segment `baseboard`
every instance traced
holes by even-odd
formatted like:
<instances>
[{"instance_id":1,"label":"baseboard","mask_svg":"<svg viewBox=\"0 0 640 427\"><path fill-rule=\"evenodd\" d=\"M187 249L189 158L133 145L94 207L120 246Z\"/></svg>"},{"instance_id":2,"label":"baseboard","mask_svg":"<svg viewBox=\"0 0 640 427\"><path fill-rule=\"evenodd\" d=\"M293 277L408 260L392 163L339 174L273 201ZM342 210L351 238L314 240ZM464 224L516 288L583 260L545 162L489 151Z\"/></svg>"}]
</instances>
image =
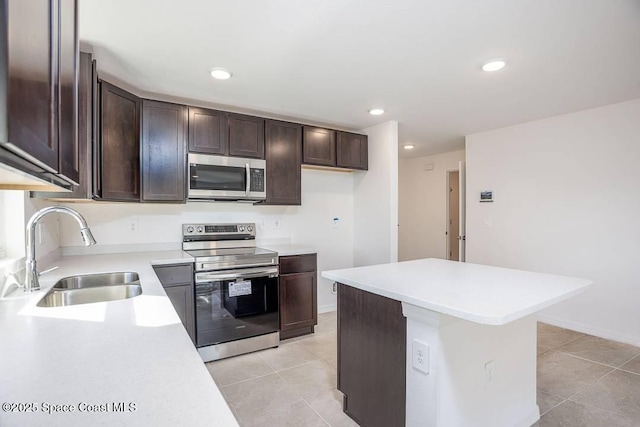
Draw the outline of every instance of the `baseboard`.
<instances>
[{"instance_id":1,"label":"baseboard","mask_svg":"<svg viewBox=\"0 0 640 427\"><path fill-rule=\"evenodd\" d=\"M550 324L556 326L576 331L606 339L628 344L636 346L640 346L640 340L636 337L629 336L622 334L618 334L612 331L595 328L578 323L568 321L551 316L539 314L537 316L538 321Z\"/></svg>"},{"instance_id":2,"label":"baseboard","mask_svg":"<svg viewBox=\"0 0 640 427\"><path fill-rule=\"evenodd\" d=\"M540 418L540 413L539 406L536 404L534 409L519 423L516 424L516 426L521 427L529 427L534 425Z\"/></svg>"},{"instance_id":3,"label":"baseboard","mask_svg":"<svg viewBox=\"0 0 640 427\"><path fill-rule=\"evenodd\" d=\"M335 311L337 310L337 303L335 304L331 304L320 306L318 308L318 312L319 314L324 313Z\"/></svg>"}]
</instances>

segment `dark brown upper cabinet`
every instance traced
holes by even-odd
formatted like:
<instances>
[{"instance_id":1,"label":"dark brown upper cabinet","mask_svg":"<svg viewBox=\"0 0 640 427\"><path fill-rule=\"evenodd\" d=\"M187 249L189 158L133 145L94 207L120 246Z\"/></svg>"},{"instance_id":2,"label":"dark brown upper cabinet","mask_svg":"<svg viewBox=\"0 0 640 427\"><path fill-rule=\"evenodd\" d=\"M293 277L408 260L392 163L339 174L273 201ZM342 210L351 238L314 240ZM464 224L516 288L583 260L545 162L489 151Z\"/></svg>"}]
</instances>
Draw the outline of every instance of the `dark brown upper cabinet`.
<instances>
[{"instance_id":1,"label":"dark brown upper cabinet","mask_svg":"<svg viewBox=\"0 0 640 427\"><path fill-rule=\"evenodd\" d=\"M73 192L44 192L36 191L31 193L31 197L42 198L67 199L91 199L93 195L92 166L93 161L92 150L94 139L94 128L93 124L94 106L93 98L94 88L97 84L94 74L95 70L95 61L92 60L92 55L84 52L80 52L79 63L78 96L78 140L79 162L79 177L78 181L79 185L75 186Z\"/></svg>"},{"instance_id":2,"label":"dark brown upper cabinet","mask_svg":"<svg viewBox=\"0 0 640 427\"><path fill-rule=\"evenodd\" d=\"M336 166L336 131L328 129L307 126L303 126L303 163L307 164L325 166Z\"/></svg>"},{"instance_id":3,"label":"dark brown upper cabinet","mask_svg":"<svg viewBox=\"0 0 640 427\"><path fill-rule=\"evenodd\" d=\"M337 142L336 146L337 156L337 166L346 168L366 170L368 169L368 139L366 135L357 134L340 131L337 131Z\"/></svg>"},{"instance_id":4,"label":"dark brown upper cabinet","mask_svg":"<svg viewBox=\"0 0 640 427\"><path fill-rule=\"evenodd\" d=\"M228 137L229 131L227 121L228 113L226 112L193 107L188 107L188 113L189 117L188 124L189 152L223 155L229 155Z\"/></svg>"},{"instance_id":5,"label":"dark brown upper cabinet","mask_svg":"<svg viewBox=\"0 0 640 427\"><path fill-rule=\"evenodd\" d=\"M78 65L77 0L5 0L0 3L0 91L3 95L0 100L0 146L8 152L0 156L1 161L46 181L68 188L79 179L79 169L77 130L77 79L76 74Z\"/></svg>"},{"instance_id":6,"label":"dark brown upper cabinet","mask_svg":"<svg viewBox=\"0 0 640 427\"><path fill-rule=\"evenodd\" d=\"M80 167L78 125L78 38L76 20L77 0L58 0L59 12L59 48L58 79L58 127L59 149L59 173L77 185L79 184Z\"/></svg>"},{"instance_id":7,"label":"dark brown upper cabinet","mask_svg":"<svg viewBox=\"0 0 640 427\"><path fill-rule=\"evenodd\" d=\"M302 125L271 120L266 120L266 140L265 144L266 164L266 188L267 192L265 204L280 205L301 205L301 169L302 147Z\"/></svg>"},{"instance_id":8,"label":"dark brown upper cabinet","mask_svg":"<svg viewBox=\"0 0 640 427\"><path fill-rule=\"evenodd\" d=\"M100 84L99 140L96 165L97 171L97 185L96 198L101 200L122 201L140 201L140 99L132 94L102 80Z\"/></svg>"},{"instance_id":9,"label":"dark brown upper cabinet","mask_svg":"<svg viewBox=\"0 0 640 427\"><path fill-rule=\"evenodd\" d=\"M143 100L142 105L141 165L142 171L142 201L149 202L179 202L184 203L186 199L186 161L187 111L186 106L156 101Z\"/></svg>"},{"instance_id":10,"label":"dark brown upper cabinet","mask_svg":"<svg viewBox=\"0 0 640 427\"><path fill-rule=\"evenodd\" d=\"M228 123L229 129L229 155L237 157L247 157L265 159L264 151L265 141L265 119L258 117L249 116L232 113L229 113Z\"/></svg>"}]
</instances>

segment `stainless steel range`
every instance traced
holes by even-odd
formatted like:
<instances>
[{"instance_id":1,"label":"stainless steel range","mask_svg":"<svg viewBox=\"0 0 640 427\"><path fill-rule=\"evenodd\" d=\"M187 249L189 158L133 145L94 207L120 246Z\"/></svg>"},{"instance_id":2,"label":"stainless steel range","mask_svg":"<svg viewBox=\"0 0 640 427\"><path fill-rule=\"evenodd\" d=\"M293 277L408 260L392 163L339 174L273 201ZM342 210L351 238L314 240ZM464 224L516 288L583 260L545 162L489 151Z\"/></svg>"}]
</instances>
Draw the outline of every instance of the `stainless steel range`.
<instances>
[{"instance_id":1,"label":"stainless steel range","mask_svg":"<svg viewBox=\"0 0 640 427\"><path fill-rule=\"evenodd\" d=\"M210 361L271 347L277 347L279 343L278 282L278 253L255 247L255 223L235 223L231 224L183 224L183 250L195 257L196 344L203 361Z\"/></svg>"}]
</instances>

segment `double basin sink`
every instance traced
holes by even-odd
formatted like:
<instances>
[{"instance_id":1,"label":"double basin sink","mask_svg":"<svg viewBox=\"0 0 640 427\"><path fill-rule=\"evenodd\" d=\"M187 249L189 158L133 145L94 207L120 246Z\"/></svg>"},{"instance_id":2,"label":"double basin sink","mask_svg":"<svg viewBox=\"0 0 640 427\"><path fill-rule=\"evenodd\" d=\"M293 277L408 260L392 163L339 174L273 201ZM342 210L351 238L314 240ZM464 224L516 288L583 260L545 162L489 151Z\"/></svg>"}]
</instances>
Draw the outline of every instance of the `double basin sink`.
<instances>
[{"instance_id":1,"label":"double basin sink","mask_svg":"<svg viewBox=\"0 0 640 427\"><path fill-rule=\"evenodd\" d=\"M58 281L53 287L37 304L38 307L57 307L81 304L112 301L131 298L142 294L142 289L139 280L139 275L134 272L112 272L106 273L83 275L67 277Z\"/></svg>"}]
</instances>

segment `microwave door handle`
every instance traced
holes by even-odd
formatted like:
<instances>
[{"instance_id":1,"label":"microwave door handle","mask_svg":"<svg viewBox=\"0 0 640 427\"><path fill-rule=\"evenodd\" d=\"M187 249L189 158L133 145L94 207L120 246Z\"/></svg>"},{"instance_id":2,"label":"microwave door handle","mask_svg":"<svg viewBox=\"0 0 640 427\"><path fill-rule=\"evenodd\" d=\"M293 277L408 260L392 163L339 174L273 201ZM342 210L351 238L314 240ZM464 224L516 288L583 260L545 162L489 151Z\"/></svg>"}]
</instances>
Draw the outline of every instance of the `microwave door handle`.
<instances>
[{"instance_id":1,"label":"microwave door handle","mask_svg":"<svg viewBox=\"0 0 640 427\"><path fill-rule=\"evenodd\" d=\"M249 196L250 190L250 167L249 163L245 163L246 177L246 182L245 195L248 196Z\"/></svg>"}]
</instances>

